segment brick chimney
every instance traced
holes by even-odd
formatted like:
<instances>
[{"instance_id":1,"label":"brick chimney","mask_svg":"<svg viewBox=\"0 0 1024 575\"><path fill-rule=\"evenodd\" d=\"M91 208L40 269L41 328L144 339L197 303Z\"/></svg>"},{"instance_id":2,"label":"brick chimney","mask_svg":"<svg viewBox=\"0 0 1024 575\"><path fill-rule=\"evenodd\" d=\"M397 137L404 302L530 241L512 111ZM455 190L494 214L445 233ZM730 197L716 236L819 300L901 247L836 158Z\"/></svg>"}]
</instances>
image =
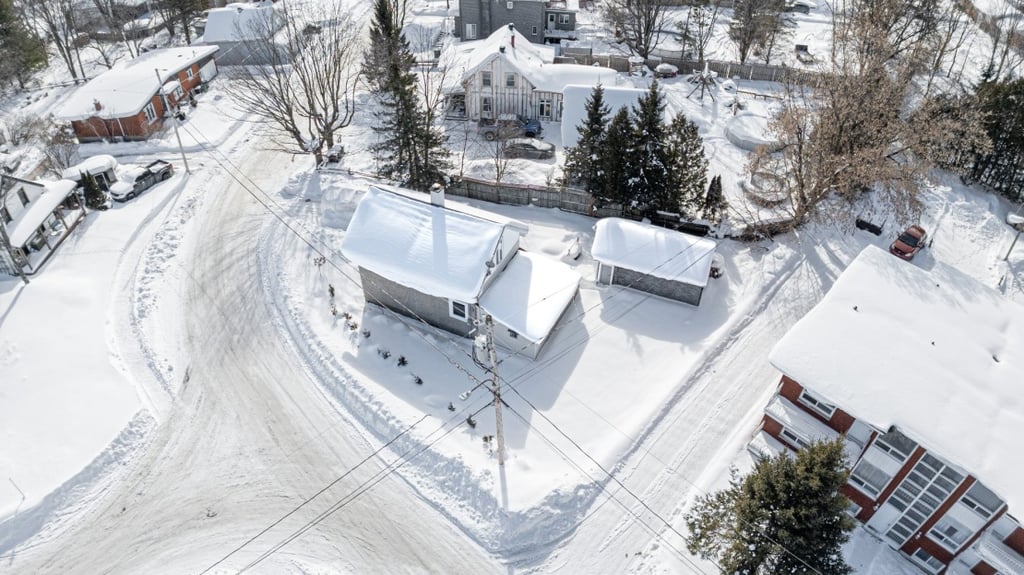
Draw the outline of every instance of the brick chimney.
<instances>
[{"instance_id":1,"label":"brick chimney","mask_svg":"<svg viewBox=\"0 0 1024 575\"><path fill-rule=\"evenodd\" d=\"M93 104L95 111L101 111L103 107L99 100L95 98Z\"/></svg>"}]
</instances>

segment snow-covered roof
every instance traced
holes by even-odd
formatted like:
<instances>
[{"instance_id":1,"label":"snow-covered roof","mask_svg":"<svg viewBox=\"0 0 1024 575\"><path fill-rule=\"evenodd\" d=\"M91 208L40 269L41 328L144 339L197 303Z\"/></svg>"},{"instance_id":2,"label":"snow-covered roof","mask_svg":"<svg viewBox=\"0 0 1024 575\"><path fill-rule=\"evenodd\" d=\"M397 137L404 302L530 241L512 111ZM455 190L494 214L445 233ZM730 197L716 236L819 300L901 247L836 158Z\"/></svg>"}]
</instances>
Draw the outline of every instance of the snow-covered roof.
<instances>
[{"instance_id":1,"label":"snow-covered roof","mask_svg":"<svg viewBox=\"0 0 1024 575\"><path fill-rule=\"evenodd\" d=\"M134 115L148 105L164 83L175 78L178 72L216 52L218 46L192 46L152 50L126 62L120 62L74 91L57 111L55 116L63 120L79 120L95 117L110 119ZM96 111L96 102L102 107Z\"/></svg>"},{"instance_id":2,"label":"snow-covered roof","mask_svg":"<svg viewBox=\"0 0 1024 575\"><path fill-rule=\"evenodd\" d=\"M233 3L221 8L215 8L208 11L207 20L203 36L201 41L206 44L210 44L238 42L249 40L264 39L273 35L281 26L281 16L275 12L274 6L270 1L254 3Z\"/></svg>"},{"instance_id":3,"label":"snow-covered roof","mask_svg":"<svg viewBox=\"0 0 1024 575\"><path fill-rule=\"evenodd\" d=\"M716 245L715 241L647 224L619 218L603 218L595 224L595 234L591 253L593 258L600 262L632 270L659 278L681 282L702 287L706 286Z\"/></svg>"},{"instance_id":4,"label":"snow-covered roof","mask_svg":"<svg viewBox=\"0 0 1024 575\"><path fill-rule=\"evenodd\" d=\"M963 273L938 262L928 271L903 261L876 247L866 247L842 274L822 301L794 326L774 348L768 358L776 368L850 414L883 431L893 425L934 453L976 476L1020 512L1024 509L1024 459L1021 455L1019 436L1024 424L1024 308Z\"/></svg>"},{"instance_id":5,"label":"snow-covered roof","mask_svg":"<svg viewBox=\"0 0 1024 575\"><path fill-rule=\"evenodd\" d=\"M349 224L342 246L344 256L357 265L405 286L430 295L476 303L485 279L491 270L486 264L495 253L506 226L500 224L413 199L371 186L358 205Z\"/></svg>"},{"instance_id":6,"label":"snow-covered roof","mask_svg":"<svg viewBox=\"0 0 1024 575\"><path fill-rule=\"evenodd\" d=\"M79 163L64 170L62 174L63 178L76 181L84 174L96 175L118 167L118 161L111 155L101 154L86 158Z\"/></svg>"},{"instance_id":7,"label":"snow-covered roof","mask_svg":"<svg viewBox=\"0 0 1024 575\"><path fill-rule=\"evenodd\" d=\"M10 225L8 229L10 244L16 247L23 247L39 227L46 219L74 190L78 186L75 182L67 180L42 183L44 189L39 197L34 200Z\"/></svg>"},{"instance_id":8,"label":"snow-covered roof","mask_svg":"<svg viewBox=\"0 0 1024 575\"><path fill-rule=\"evenodd\" d=\"M522 33L506 25L498 28L485 39L475 42L462 44L464 48L472 48L467 52L462 75L463 79L475 73L494 58L502 58L507 65L529 78L531 71L545 64L551 64L554 59L554 48L549 46L531 43Z\"/></svg>"},{"instance_id":9,"label":"snow-covered roof","mask_svg":"<svg viewBox=\"0 0 1024 575\"><path fill-rule=\"evenodd\" d=\"M592 93L595 84L587 84L583 85L567 85L562 89L563 99L563 110L561 128L563 145L567 147L576 145L579 139L578 126L582 124L586 117L586 102ZM603 84L604 93L603 100L610 110L609 119L623 107L631 108L646 91L639 89L610 87Z\"/></svg>"},{"instance_id":10,"label":"snow-covered roof","mask_svg":"<svg viewBox=\"0 0 1024 575\"><path fill-rule=\"evenodd\" d=\"M529 70L529 77L536 90L557 93L563 93L566 87L572 85L584 85L592 88L597 85L611 86L616 84L620 81L619 73L615 70L610 68L575 64L546 64Z\"/></svg>"},{"instance_id":11,"label":"snow-covered roof","mask_svg":"<svg viewBox=\"0 0 1024 575\"><path fill-rule=\"evenodd\" d=\"M520 251L513 258L507 267L489 287L480 300L480 306L495 319L532 342L540 341L548 335L575 295L581 278L578 274L565 264L540 255Z\"/></svg>"}]
</instances>

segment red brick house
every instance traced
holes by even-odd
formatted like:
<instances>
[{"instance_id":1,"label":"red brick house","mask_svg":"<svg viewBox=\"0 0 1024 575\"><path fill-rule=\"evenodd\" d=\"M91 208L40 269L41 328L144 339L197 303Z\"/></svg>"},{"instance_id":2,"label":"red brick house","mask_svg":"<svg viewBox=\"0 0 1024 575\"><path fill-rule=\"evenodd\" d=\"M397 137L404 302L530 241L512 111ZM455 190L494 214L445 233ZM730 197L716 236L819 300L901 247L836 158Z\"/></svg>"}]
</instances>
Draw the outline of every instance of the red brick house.
<instances>
[{"instance_id":1,"label":"red brick house","mask_svg":"<svg viewBox=\"0 0 1024 575\"><path fill-rule=\"evenodd\" d=\"M56 113L58 119L69 121L80 142L123 140L145 140L163 127L164 118L186 100L192 90L213 78L217 72L214 56L218 46L198 46L155 50L145 53L134 59L116 65L75 90Z\"/></svg>"},{"instance_id":2,"label":"red brick house","mask_svg":"<svg viewBox=\"0 0 1024 575\"><path fill-rule=\"evenodd\" d=\"M872 246L855 259L820 303L789 331L770 353L770 362L783 373L777 392L766 408L760 427L748 447L757 455L798 449L817 439L845 438L851 473L843 492L853 503L849 512L880 538L927 573L991 575L1024 574L1024 530L1007 509L1024 509L1024 463L1019 439L1024 423L1024 309L958 271L938 263L928 272Z\"/></svg>"}]
</instances>

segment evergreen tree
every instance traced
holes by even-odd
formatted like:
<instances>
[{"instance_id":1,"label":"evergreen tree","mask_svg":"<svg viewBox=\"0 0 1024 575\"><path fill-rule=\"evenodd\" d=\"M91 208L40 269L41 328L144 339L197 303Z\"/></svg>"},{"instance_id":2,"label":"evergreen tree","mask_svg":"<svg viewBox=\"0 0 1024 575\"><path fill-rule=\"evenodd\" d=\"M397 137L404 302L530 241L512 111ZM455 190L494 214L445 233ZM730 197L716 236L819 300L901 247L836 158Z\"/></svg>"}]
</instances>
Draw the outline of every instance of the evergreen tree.
<instances>
[{"instance_id":1,"label":"evergreen tree","mask_svg":"<svg viewBox=\"0 0 1024 575\"><path fill-rule=\"evenodd\" d=\"M691 216L701 211L704 201L708 162L704 154L703 145L697 126L686 118L684 114L677 114L670 125L666 134L668 153L671 160L669 166L669 187L678 190L678 198L677 202L686 214Z\"/></svg>"},{"instance_id":2,"label":"evergreen tree","mask_svg":"<svg viewBox=\"0 0 1024 575\"><path fill-rule=\"evenodd\" d=\"M633 110L635 116L634 125L635 177L627 179L627 192L633 204L649 215L658 210L673 212L679 212L679 189L670 185L671 176L669 172L670 156L665 129L662 118L665 107L664 98L659 89L658 84L655 80L651 85L646 95L639 99Z\"/></svg>"},{"instance_id":3,"label":"evergreen tree","mask_svg":"<svg viewBox=\"0 0 1024 575\"><path fill-rule=\"evenodd\" d=\"M593 90L586 103L586 120L576 128L580 136L577 145L565 149L566 158L564 169L566 180L570 183L579 185L592 194L600 194L604 189L602 165L600 161L600 154L605 138L605 126L610 110L604 102L604 89L599 83Z\"/></svg>"},{"instance_id":4,"label":"evergreen tree","mask_svg":"<svg viewBox=\"0 0 1024 575\"><path fill-rule=\"evenodd\" d=\"M723 216L728 207L728 203L723 192L721 180L721 175L717 175L712 178L706 194L700 214L703 219L716 224L721 222Z\"/></svg>"},{"instance_id":5,"label":"evergreen tree","mask_svg":"<svg viewBox=\"0 0 1024 575\"><path fill-rule=\"evenodd\" d=\"M91 209L105 209L107 199L106 195L99 185L94 175L82 172L80 175L80 183L84 191L85 202L87 207Z\"/></svg>"},{"instance_id":6,"label":"evergreen tree","mask_svg":"<svg viewBox=\"0 0 1024 575\"><path fill-rule=\"evenodd\" d=\"M724 574L755 575L765 573L810 575L816 573L847 575L852 571L842 558L841 549L853 527L852 519L844 512L850 503L839 491L847 476L842 439L829 442L817 442L791 456L783 454L760 461L748 476L741 478L735 475L727 489L702 497L685 518L690 535L687 540L687 549L706 558L714 558Z\"/></svg>"},{"instance_id":7,"label":"evergreen tree","mask_svg":"<svg viewBox=\"0 0 1024 575\"><path fill-rule=\"evenodd\" d=\"M46 43L37 35L32 32L25 24L25 16L15 9L11 0L0 0L0 52L4 53L0 61L0 81L16 81L23 89L30 74L46 65L47 61Z\"/></svg>"},{"instance_id":8,"label":"evergreen tree","mask_svg":"<svg viewBox=\"0 0 1024 575\"><path fill-rule=\"evenodd\" d=\"M628 109L624 107L619 109L609 125L605 136L604 145L601 149L599 156L601 165L603 169L603 191L601 195L611 201L621 203L625 208L631 206L630 185L630 180L635 177L635 168L633 164L633 138L634 130Z\"/></svg>"},{"instance_id":9,"label":"evergreen tree","mask_svg":"<svg viewBox=\"0 0 1024 575\"><path fill-rule=\"evenodd\" d=\"M434 118L424 110L415 74L412 70L415 60L405 37L396 21L392 1L376 0L374 21L370 31L371 43L364 56L364 72L371 89L381 106L375 131L382 136L374 150L382 157L381 175L400 181L405 186L424 191L443 179L443 171L448 165L444 136L435 124Z\"/></svg>"}]
</instances>

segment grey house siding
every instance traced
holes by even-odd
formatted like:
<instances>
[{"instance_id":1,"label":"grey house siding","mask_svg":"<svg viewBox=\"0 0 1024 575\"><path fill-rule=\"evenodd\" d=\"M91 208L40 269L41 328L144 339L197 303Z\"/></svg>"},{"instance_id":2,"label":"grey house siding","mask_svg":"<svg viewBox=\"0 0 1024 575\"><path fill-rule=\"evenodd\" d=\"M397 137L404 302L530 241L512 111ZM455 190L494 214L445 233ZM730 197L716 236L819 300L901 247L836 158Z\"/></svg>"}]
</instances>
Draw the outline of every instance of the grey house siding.
<instances>
[{"instance_id":1,"label":"grey house siding","mask_svg":"<svg viewBox=\"0 0 1024 575\"><path fill-rule=\"evenodd\" d=\"M459 36L465 40L466 24L475 24L477 28L477 39L485 38L497 29L512 23L518 31L535 43L544 43L545 7L544 2L533 0L459 0L459 16L457 20ZM512 8L507 8L510 3ZM533 33L536 27L537 33Z\"/></svg>"},{"instance_id":2,"label":"grey house siding","mask_svg":"<svg viewBox=\"0 0 1024 575\"><path fill-rule=\"evenodd\" d=\"M469 320L465 321L449 316L449 299L426 294L387 279L364 268L359 267L360 277L366 301L378 304L395 312L429 324L460 336L467 337L475 328L473 321L476 317L476 304L465 302L468 310Z\"/></svg>"},{"instance_id":3,"label":"grey house siding","mask_svg":"<svg viewBox=\"0 0 1024 575\"><path fill-rule=\"evenodd\" d=\"M554 15L554 30L570 32L575 30L576 22L576 14L572 11L567 11L549 10L545 12L545 22L547 22L548 15ZM562 23L562 16L568 15L568 23Z\"/></svg>"},{"instance_id":4,"label":"grey house siding","mask_svg":"<svg viewBox=\"0 0 1024 575\"><path fill-rule=\"evenodd\" d=\"M599 283L608 283L605 279L606 275L611 275L611 284L623 286L693 305L699 305L702 296L703 288L698 286L677 281L668 280L640 273L636 271L620 267L615 267L600 263L598 278ZM609 270L607 274L603 273L605 269Z\"/></svg>"},{"instance_id":5,"label":"grey house siding","mask_svg":"<svg viewBox=\"0 0 1024 575\"><path fill-rule=\"evenodd\" d=\"M499 322L494 321L494 340L496 344L508 350L531 359L535 359L539 353L546 339L536 342L531 342L523 337L512 337L510 328Z\"/></svg>"}]
</instances>

